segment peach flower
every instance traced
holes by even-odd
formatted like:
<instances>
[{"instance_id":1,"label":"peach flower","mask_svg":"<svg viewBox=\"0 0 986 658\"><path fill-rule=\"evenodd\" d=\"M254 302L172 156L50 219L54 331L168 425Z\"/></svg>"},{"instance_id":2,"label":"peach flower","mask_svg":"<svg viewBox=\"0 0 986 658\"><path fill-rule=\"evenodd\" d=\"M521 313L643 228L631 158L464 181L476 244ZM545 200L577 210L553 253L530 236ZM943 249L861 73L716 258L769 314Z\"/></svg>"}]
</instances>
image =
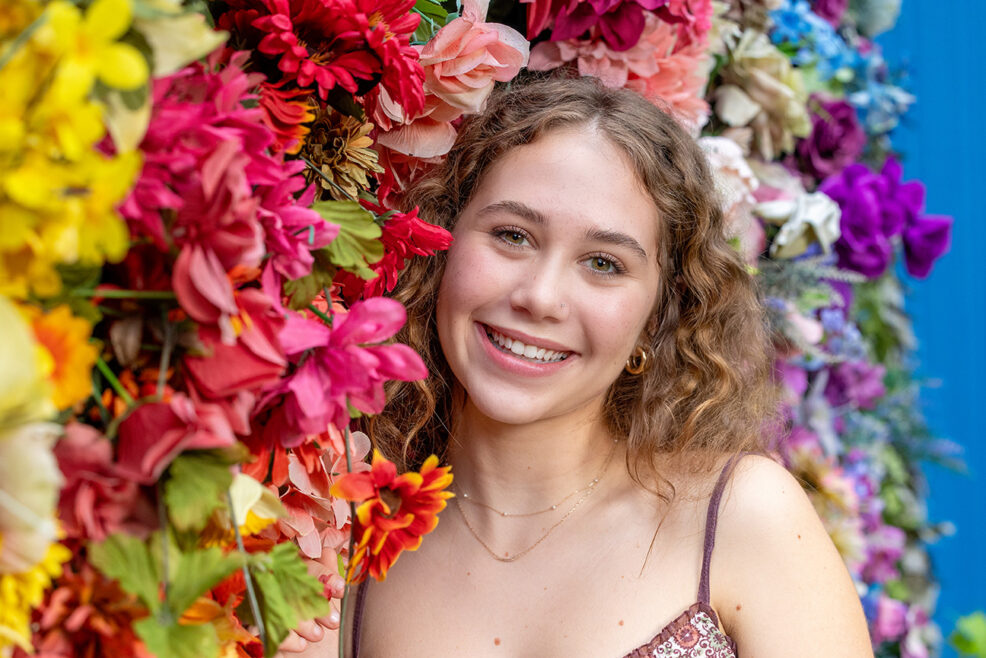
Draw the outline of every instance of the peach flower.
<instances>
[{"instance_id":1,"label":"peach flower","mask_svg":"<svg viewBox=\"0 0 986 658\"><path fill-rule=\"evenodd\" d=\"M741 146L728 138L708 136L700 138L698 142L706 154L716 179L717 189L721 197L727 237L736 241L739 251L749 265L755 266L765 247L765 233L762 224L752 213L752 209L756 203L754 193L759 186L759 182L746 160Z\"/></svg>"},{"instance_id":2,"label":"peach flower","mask_svg":"<svg viewBox=\"0 0 986 658\"><path fill-rule=\"evenodd\" d=\"M438 31L428 43L420 48L420 61L424 68L426 100L424 111L409 121L381 99L381 108L387 115L383 126L394 125L394 129L378 134L378 143L406 155L428 158L445 155L454 143L456 132L450 123L465 114L480 113L496 81L506 82L514 78L527 63L529 54L529 43L519 32L505 25L484 22L488 7L488 0L465 0L462 4L462 13Z\"/></svg>"},{"instance_id":3,"label":"peach flower","mask_svg":"<svg viewBox=\"0 0 986 658\"><path fill-rule=\"evenodd\" d=\"M701 43L684 44L680 41L677 27L661 20L648 12L643 34L635 46L625 51L613 51L599 38L539 43L531 52L530 70L548 71L575 60L580 75L597 77L605 86L630 88L644 96L673 115L696 136L708 118L709 108L703 97L711 61Z\"/></svg>"}]
</instances>

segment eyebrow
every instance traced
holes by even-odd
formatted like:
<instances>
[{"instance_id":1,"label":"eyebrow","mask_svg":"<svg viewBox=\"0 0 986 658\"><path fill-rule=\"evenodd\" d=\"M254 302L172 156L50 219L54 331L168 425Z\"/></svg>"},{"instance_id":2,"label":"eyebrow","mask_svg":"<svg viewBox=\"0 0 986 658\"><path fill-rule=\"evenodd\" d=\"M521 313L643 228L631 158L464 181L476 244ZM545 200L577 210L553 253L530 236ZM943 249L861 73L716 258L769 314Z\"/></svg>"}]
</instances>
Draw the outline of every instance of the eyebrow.
<instances>
[{"instance_id":1,"label":"eyebrow","mask_svg":"<svg viewBox=\"0 0 986 658\"><path fill-rule=\"evenodd\" d=\"M585 234L585 238L591 241L605 243L625 247L631 250L644 260L648 259L647 253L637 240L626 234L615 231L593 228L589 228ZM538 211L520 202L509 200L503 200L488 205L481 209L478 214L482 215L500 212L507 212L525 219L538 226L546 224L546 217Z\"/></svg>"}]
</instances>

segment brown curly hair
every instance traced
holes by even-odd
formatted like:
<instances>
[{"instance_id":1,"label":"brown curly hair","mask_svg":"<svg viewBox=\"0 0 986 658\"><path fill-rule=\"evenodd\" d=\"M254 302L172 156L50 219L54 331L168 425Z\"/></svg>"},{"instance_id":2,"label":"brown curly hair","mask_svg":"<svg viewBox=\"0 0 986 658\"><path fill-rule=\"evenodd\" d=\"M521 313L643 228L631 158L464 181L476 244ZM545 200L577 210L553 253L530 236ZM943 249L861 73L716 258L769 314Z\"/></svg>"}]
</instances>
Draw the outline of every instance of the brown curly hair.
<instances>
[{"instance_id":1,"label":"brown curly hair","mask_svg":"<svg viewBox=\"0 0 986 658\"><path fill-rule=\"evenodd\" d=\"M493 93L484 112L465 121L446 160L409 191L404 200L407 207L419 206L421 216L450 230L491 164L512 148L533 142L558 127L585 125L597 130L625 153L659 211L661 288L642 344L651 351L646 370L638 376L624 371L609 388L604 420L613 436L626 441L628 473L638 482L652 489L664 480L657 467L658 456L685 456L694 470L709 470L728 453L763 450L765 421L774 407L775 392L770 380L770 343L753 277L725 237L720 203L704 152L674 119L631 91L605 88L593 78L552 78L516 82ZM392 295L407 307L408 323L396 338L420 352L431 374L420 382L391 382L386 409L370 421L367 429L376 446L402 468L414 468L430 454L445 455L456 404L456 383L440 347L435 322L436 298L447 261L442 253L434 258L417 258L409 263Z\"/></svg>"}]
</instances>

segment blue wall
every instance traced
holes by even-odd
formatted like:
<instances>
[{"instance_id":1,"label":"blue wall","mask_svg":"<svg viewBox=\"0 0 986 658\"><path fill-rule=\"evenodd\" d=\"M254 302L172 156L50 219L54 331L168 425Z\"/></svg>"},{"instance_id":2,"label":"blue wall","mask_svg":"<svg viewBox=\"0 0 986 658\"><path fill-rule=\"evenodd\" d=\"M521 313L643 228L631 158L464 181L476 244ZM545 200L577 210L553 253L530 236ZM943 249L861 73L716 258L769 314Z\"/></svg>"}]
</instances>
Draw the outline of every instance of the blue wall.
<instances>
[{"instance_id":1,"label":"blue wall","mask_svg":"<svg viewBox=\"0 0 986 658\"><path fill-rule=\"evenodd\" d=\"M948 635L958 616L986 607L986 442L983 435L986 392L986 235L984 220L986 137L986 91L982 60L986 39L986 0L904 0L901 17L894 31L880 38L886 59L911 70L910 88L918 100L904 123L893 135L893 144L904 153L905 180L918 178L928 185L927 208L931 213L955 216L952 250L938 263L927 281L909 281L908 309L913 316L918 341L919 376L943 381L940 387L926 391L923 397L930 425L937 434L964 445L969 475L959 475L934 467L926 468L930 489L929 513L931 520L952 520L957 526L956 534L931 548L942 587L936 619ZM950 648L944 655L957 655Z\"/></svg>"}]
</instances>

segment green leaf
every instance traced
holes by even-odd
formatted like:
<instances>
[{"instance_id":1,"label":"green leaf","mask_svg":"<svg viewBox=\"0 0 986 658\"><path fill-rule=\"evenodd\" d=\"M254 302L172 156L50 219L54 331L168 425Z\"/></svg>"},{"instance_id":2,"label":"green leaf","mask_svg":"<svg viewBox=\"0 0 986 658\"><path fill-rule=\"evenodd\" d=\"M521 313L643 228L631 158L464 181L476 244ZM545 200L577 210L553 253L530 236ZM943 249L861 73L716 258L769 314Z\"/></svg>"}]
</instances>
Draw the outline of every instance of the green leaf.
<instances>
[{"instance_id":1,"label":"green leaf","mask_svg":"<svg viewBox=\"0 0 986 658\"><path fill-rule=\"evenodd\" d=\"M444 25L448 12L442 7L441 3L433 0L417 0L414 6L413 11L438 23Z\"/></svg>"},{"instance_id":2,"label":"green leaf","mask_svg":"<svg viewBox=\"0 0 986 658\"><path fill-rule=\"evenodd\" d=\"M974 656L978 658L986 658L986 615L981 610L958 619L955 630L950 638L950 642L955 649L964 655Z\"/></svg>"},{"instance_id":3,"label":"green leaf","mask_svg":"<svg viewBox=\"0 0 986 658\"><path fill-rule=\"evenodd\" d=\"M316 202L313 207L325 220L340 227L340 233L325 249L331 263L337 267L347 270L366 280L374 278L377 274L367 267L383 258L384 249L380 237L382 233L380 226L375 222L373 214L363 208L355 201L330 201Z\"/></svg>"},{"instance_id":4,"label":"green leaf","mask_svg":"<svg viewBox=\"0 0 986 658\"><path fill-rule=\"evenodd\" d=\"M220 648L216 628L211 624L188 625L164 624L154 617L148 617L135 622L134 628L149 650L158 658L213 658L218 656Z\"/></svg>"},{"instance_id":5,"label":"green leaf","mask_svg":"<svg viewBox=\"0 0 986 658\"><path fill-rule=\"evenodd\" d=\"M169 469L169 476L164 488L164 498L172 523L178 531L199 530L205 526L212 512L224 504L225 493L232 481L230 466L240 460L230 461L230 456L217 451L191 451L183 454L174 460Z\"/></svg>"},{"instance_id":6,"label":"green leaf","mask_svg":"<svg viewBox=\"0 0 986 658\"><path fill-rule=\"evenodd\" d=\"M175 567L168 591L168 605L176 619L199 597L243 565L245 561L244 555L237 552L226 554L218 547L211 548L182 553L178 552L171 557L175 560Z\"/></svg>"},{"instance_id":7,"label":"green leaf","mask_svg":"<svg viewBox=\"0 0 986 658\"><path fill-rule=\"evenodd\" d=\"M161 576L160 566L152 556L145 542L135 537L121 534L113 534L101 543L91 545L89 549L89 561L105 575L118 581L124 590L137 596L152 613L157 612L161 606L158 593ZM157 537L159 533L154 533L152 537Z\"/></svg>"},{"instance_id":8,"label":"green leaf","mask_svg":"<svg viewBox=\"0 0 986 658\"><path fill-rule=\"evenodd\" d=\"M331 285L337 269L332 263L328 247L311 252L315 260L311 273L301 278L285 282L284 291L288 296L288 305L291 309L298 310L305 309L322 290Z\"/></svg>"},{"instance_id":9,"label":"green leaf","mask_svg":"<svg viewBox=\"0 0 986 658\"><path fill-rule=\"evenodd\" d=\"M257 594L266 633L265 655L272 656L290 630L296 627L299 621L327 614L330 609L328 602L324 596L322 585L308 573L306 566L299 556L297 547L291 541L274 546L270 554L253 556L255 564L251 570L257 589Z\"/></svg>"}]
</instances>

